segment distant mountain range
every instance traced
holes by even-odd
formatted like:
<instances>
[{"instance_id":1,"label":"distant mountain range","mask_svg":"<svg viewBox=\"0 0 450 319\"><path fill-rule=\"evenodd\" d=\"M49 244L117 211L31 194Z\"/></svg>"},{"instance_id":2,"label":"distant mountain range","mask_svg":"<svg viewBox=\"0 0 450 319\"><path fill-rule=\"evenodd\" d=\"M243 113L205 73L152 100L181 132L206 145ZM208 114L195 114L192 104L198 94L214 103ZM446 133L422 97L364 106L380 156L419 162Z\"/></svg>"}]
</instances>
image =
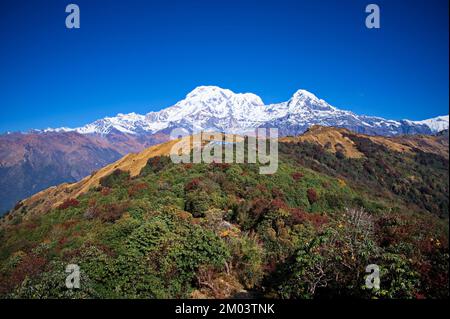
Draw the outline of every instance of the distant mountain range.
<instances>
[{"instance_id":1,"label":"distant mountain range","mask_svg":"<svg viewBox=\"0 0 450 319\"><path fill-rule=\"evenodd\" d=\"M265 105L261 98L251 93L235 93L230 90L220 88L216 86L201 86L196 88L182 100L172 106L157 112L152 112L142 115L134 113L120 114L114 117L107 117L78 128L61 128L44 130L44 132L66 132L73 131L83 134L95 134L106 135L116 131L128 134L139 135L154 134L160 132L168 133L175 128L185 128L190 132L202 130L209 130L233 133L244 133L259 127L277 127L283 135L299 135L313 125L329 126L346 128L358 133L377 135L392 136L402 134L432 134L448 128L450 119L448 115L420 121L400 120L390 120L379 117L359 115L349 111L339 109L305 90L298 90L288 101L275 104Z\"/></svg>"},{"instance_id":2,"label":"distant mountain range","mask_svg":"<svg viewBox=\"0 0 450 319\"><path fill-rule=\"evenodd\" d=\"M43 130L35 130L25 133L9 133L0 135L0 214L12 208L16 202L46 188L65 182L75 182L104 166L117 160L128 153L138 152L150 146L168 140L171 130L175 128L184 128L190 133L201 130L210 130L242 134L260 127L277 127L281 136L296 135L303 133L311 126L318 125L346 128L355 132L373 135L393 136L404 134L434 134L448 128L449 119L448 115L422 121L397 120L389 120L378 117L359 115L335 107L305 90L298 90L288 101L276 104L265 105L261 98L251 93L240 94L214 86L201 86L196 88L183 99L174 105L157 112L151 112L144 115L133 113L104 118L78 128L51 128Z\"/></svg>"},{"instance_id":3,"label":"distant mountain range","mask_svg":"<svg viewBox=\"0 0 450 319\"><path fill-rule=\"evenodd\" d=\"M76 132L57 132L35 133L13 133L0 135L0 216L15 205L16 201L30 196L48 187L60 184L64 182L75 182L88 175L100 168L117 160L126 154L140 151L147 147L169 139L166 135L154 134L150 136L125 134L118 132L111 132L106 137L95 134L80 134Z\"/></svg>"}]
</instances>

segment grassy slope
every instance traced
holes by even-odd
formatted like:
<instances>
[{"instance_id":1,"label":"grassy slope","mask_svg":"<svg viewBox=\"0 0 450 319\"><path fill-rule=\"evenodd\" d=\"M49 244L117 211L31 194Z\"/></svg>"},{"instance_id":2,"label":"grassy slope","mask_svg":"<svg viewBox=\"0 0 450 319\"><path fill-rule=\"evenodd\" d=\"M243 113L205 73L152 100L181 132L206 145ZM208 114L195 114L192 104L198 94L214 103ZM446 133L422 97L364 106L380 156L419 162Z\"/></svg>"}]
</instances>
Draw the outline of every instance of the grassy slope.
<instances>
[{"instance_id":1,"label":"grassy slope","mask_svg":"<svg viewBox=\"0 0 450 319\"><path fill-rule=\"evenodd\" d=\"M348 135L363 157L348 158L339 152L333 154L316 145L305 142L280 144L280 170L273 176L258 175L258 166L250 164L193 164L173 165L167 157L151 158L138 176L131 176L123 171L114 171L101 179L99 185L45 213L37 213L25 206L4 219L0 229L0 293L5 297L83 297L122 298L232 297L244 291L275 298L303 298L340 296L371 297L448 297L448 160L436 154L422 153L397 153L370 140ZM373 262L381 267L381 290L375 292L364 288L365 267ZM79 264L82 272L81 289L72 291L65 288L65 264Z\"/></svg>"}]
</instances>

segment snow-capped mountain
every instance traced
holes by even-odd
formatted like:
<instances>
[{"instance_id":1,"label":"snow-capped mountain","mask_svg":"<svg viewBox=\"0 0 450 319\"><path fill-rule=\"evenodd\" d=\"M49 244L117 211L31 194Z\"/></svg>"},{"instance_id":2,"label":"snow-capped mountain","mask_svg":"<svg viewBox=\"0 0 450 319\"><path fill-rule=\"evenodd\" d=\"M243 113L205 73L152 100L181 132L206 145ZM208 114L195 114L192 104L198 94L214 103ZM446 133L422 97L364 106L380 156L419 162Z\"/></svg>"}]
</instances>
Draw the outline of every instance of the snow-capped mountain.
<instances>
[{"instance_id":1,"label":"snow-capped mountain","mask_svg":"<svg viewBox=\"0 0 450 319\"><path fill-rule=\"evenodd\" d=\"M107 117L78 128L70 128L48 129L44 131L55 131L60 132L75 131L82 134L95 134L106 135L112 132L120 132L128 134L154 134L158 132L169 133L172 128L183 128L189 131L209 130L233 133L244 133L259 127L277 127L282 135L294 135L302 133L313 125L344 127L359 133L390 136L401 134L430 134L449 128L449 115L421 121L402 120L398 121L371 116L358 115L352 112L336 108L306 90L298 90L288 101L280 103L267 105L257 95L250 93L235 93L230 90L220 88L216 86L201 86L196 88L183 99L174 105L157 112L151 112L144 115L134 113L120 114L114 117Z\"/></svg>"},{"instance_id":2,"label":"snow-capped mountain","mask_svg":"<svg viewBox=\"0 0 450 319\"><path fill-rule=\"evenodd\" d=\"M445 115L447 116L440 116L433 118L421 121L414 121L415 124L424 124L428 126L434 132L439 132L445 130L449 128L449 115Z\"/></svg>"}]
</instances>

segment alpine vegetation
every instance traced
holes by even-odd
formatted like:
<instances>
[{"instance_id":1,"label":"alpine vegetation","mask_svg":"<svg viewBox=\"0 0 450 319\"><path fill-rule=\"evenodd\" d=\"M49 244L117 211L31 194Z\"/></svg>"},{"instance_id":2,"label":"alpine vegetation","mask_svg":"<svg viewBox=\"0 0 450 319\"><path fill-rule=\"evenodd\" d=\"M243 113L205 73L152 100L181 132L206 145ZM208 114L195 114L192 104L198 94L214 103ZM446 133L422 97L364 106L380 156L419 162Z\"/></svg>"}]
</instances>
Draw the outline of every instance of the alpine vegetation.
<instances>
[{"instance_id":1,"label":"alpine vegetation","mask_svg":"<svg viewBox=\"0 0 450 319\"><path fill-rule=\"evenodd\" d=\"M267 129L270 133L266 137L266 129L258 128L253 134L245 136L245 138L236 135L213 132L200 132L192 136L188 135L184 136L186 130L180 129L176 129L171 132L171 140L183 136L180 141L173 145L170 154L171 160L175 163L243 163L245 162L253 164L268 165L259 167L260 174L274 174L278 167L278 129L274 128ZM204 145L205 141L209 143Z\"/></svg>"}]
</instances>

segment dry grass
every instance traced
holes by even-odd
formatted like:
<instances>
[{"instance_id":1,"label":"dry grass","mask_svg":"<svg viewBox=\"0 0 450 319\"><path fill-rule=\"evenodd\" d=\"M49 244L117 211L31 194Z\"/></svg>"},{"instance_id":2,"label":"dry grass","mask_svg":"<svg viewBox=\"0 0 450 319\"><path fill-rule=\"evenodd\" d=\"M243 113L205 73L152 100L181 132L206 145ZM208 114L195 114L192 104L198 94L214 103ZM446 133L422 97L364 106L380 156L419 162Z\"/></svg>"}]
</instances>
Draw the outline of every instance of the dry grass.
<instances>
[{"instance_id":1,"label":"dry grass","mask_svg":"<svg viewBox=\"0 0 450 319\"><path fill-rule=\"evenodd\" d=\"M330 127L316 126L312 126L309 130L302 135L294 137L285 137L280 139L281 142L306 142L315 143L325 147L328 145L327 149L331 152L335 153L339 150L343 152L347 157L354 158L360 158L365 156L362 153L358 151L353 141L344 135L344 133L350 133L350 131L343 129Z\"/></svg>"}]
</instances>

